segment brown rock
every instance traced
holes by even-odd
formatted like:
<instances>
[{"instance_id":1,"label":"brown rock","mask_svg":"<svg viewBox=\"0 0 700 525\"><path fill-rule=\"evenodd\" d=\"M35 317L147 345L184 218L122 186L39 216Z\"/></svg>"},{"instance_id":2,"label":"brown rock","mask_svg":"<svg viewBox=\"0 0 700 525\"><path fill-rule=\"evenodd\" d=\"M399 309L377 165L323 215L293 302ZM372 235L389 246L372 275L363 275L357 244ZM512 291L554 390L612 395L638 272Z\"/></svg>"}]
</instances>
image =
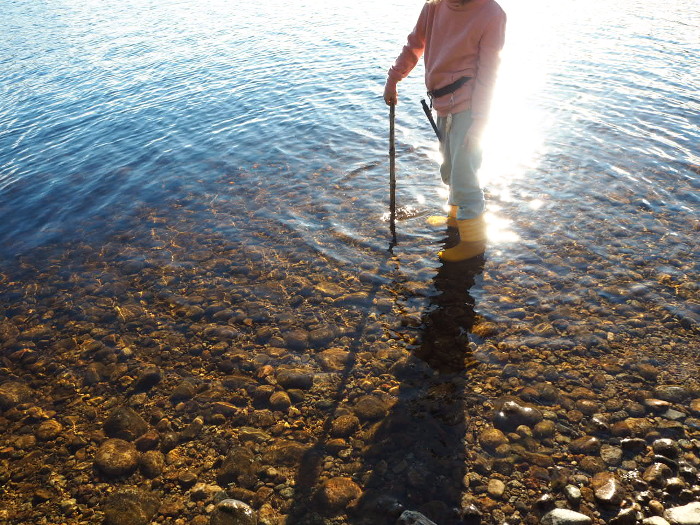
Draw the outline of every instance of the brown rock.
<instances>
[{"instance_id":1,"label":"brown rock","mask_svg":"<svg viewBox=\"0 0 700 525\"><path fill-rule=\"evenodd\" d=\"M44 441L50 441L57 438L61 433L63 429L62 425L58 421L54 420L48 420L41 423L37 429L35 434L38 439Z\"/></svg>"},{"instance_id":2,"label":"brown rock","mask_svg":"<svg viewBox=\"0 0 700 525\"><path fill-rule=\"evenodd\" d=\"M319 501L326 509L333 512L337 512L342 510L361 496L362 492L359 486L349 478L345 477L336 477L328 480L324 483L319 492Z\"/></svg>"},{"instance_id":3,"label":"brown rock","mask_svg":"<svg viewBox=\"0 0 700 525\"><path fill-rule=\"evenodd\" d=\"M135 410L130 407L118 407L111 412L104 424L104 429L107 435L111 437L132 441L145 433L148 429L148 424Z\"/></svg>"},{"instance_id":4,"label":"brown rock","mask_svg":"<svg viewBox=\"0 0 700 525\"><path fill-rule=\"evenodd\" d=\"M663 488L666 484L666 480L673 475L672 471L669 466L662 463L654 463L645 470L643 476L644 481L657 488Z\"/></svg>"},{"instance_id":5,"label":"brown rock","mask_svg":"<svg viewBox=\"0 0 700 525\"><path fill-rule=\"evenodd\" d=\"M353 415L341 415L332 422L331 435L335 437L349 437L359 426L359 419Z\"/></svg>"},{"instance_id":6,"label":"brown rock","mask_svg":"<svg viewBox=\"0 0 700 525\"><path fill-rule=\"evenodd\" d=\"M479 441L485 449L495 450L500 445L508 444L509 440L502 431L495 428L490 427L483 430L479 436Z\"/></svg>"},{"instance_id":7,"label":"brown rock","mask_svg":"<svg viewBox=\"0 0 700 525\"><path fill-rule=\"evenodd\" d=\"M155 478L161 475L165 467L165 456L159 451L153 450L149 450L140 457L139 462L140 469L144 476L151 478Z\"/></svg>"},{"instance_id":8,"label":"brown rock","mask_svg":"<svg viewBox=\"0 0 700 525\"><path fill-rule=\"evenodd\" d=\"M283 391L275 391L270 397L269 401L271 406L274 410L285 411L291 407L291 400L287 392Z\"/></svg>"},{"instance_id":9,"label":"brown rock","mask_svg":"<svg viewBox=\"0 0 700 525\"><path fill-rule=\"evenodd\" d=\"M106 525L148 525L157 511L159 506L159 500L155 495L137 490L128 490L121 490L109 496L103 507Z\"/></svg>"},{"instance_id":10,"label":"brown rock","mask_svg":"<svg viewBox=\"0 0 700 525\"><path fill-rule=\"evenodd\" d=\"M700 398L698 398L692 400L689 405L690 410L694 415L699 416L700 416Z\"/></svg>"},{"instance_id":11,"label":"brown rock","mask_svg":"<svg viewBox=\"0 0 700 525\"><path fill-rule=\"evenodd\" d=\"M360 398L355 405L353 410L358 417L363 420L377 420L385 417L389 408L385 402L376 396L367 395Z\"/></svg>"},{"instance_id":12,"label":"brown rock","mask_svg":"<svg viewBox=\"0 0 700 525\"><path fill-rule=\"evenodd\" d=\"M571 442L569 447L571 452L575 454L582 454L591 456L596 455L600 452L601 445L600 441L594 436L583 436Z\"/></svg>"},{"instance_id":13,"label":"brown rock","mask_svg":"<svg viewBox=\"0 0 700 525\"><path fill-rule=\"evenodd\" d=\"M643 437L653 428L652 424L645 418L628 418L624 420L614 423L611 428L611 433L617 437Z\"/></svg>"},{"instance_id":14,"label":"brown rock","mask_svg":"<svg viewBox=\"0 0 700 525\"><path fill-rule=\"evenodd\" d=\"M598 502L604 505L615 506L619 506L626 495L624 488L620 482L614 474L610 472L599 472L591 479L591 486L594 492L595 497Z\"/></svg>"},{"instance_id":15,"label":"brown rock","mask_svg":"<svg viewBox=\"0 0 700 525\"><path fill-rule=\"evenodd\" d=\"M108 439L101 445L96 454L95 459L95 463L99 470L108 475L113 477L129 474L135 470L138 464L139 454L136 448L133 444L121 439Z\"/></svg>"},{"instance_id":16,"label":"brown rock","mask_svg":"<svg viewBox=\"0 0 700 525\"><path fill-rule=\"evenodd\" d=\"M317 355L317 359L321 367L328 372L335 372L343 370L352 357L351 353L341 348L331 348L321 352Z\"/></svg>"}]
</instances>

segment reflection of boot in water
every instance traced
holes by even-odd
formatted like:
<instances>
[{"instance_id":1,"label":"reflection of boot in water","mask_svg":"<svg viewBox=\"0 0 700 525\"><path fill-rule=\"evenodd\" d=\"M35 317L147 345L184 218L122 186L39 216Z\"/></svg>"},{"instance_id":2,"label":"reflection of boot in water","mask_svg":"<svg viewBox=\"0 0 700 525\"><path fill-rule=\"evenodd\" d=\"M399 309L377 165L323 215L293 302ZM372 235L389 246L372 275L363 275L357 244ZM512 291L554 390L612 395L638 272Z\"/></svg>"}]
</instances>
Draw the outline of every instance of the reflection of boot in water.
<instances>
[{"instance_id":1,"label":"reflection of boot in water","mask_svg":"<svg viewBox=\"0 0 700 525\"><path fill-rule=\"evenodd\" d=\"M453 263L444 263L433 280L438 293L432 298L430 307L423 317L423 330L421 346L416 350L416 355L427 362L430 366L440 371L449 371L456 372L464 369L469 340L468 335L474 322L474 301L469 292L476 278L483 270L484 257L475 257L463 262Z\"/></svg>"}]
</instances>

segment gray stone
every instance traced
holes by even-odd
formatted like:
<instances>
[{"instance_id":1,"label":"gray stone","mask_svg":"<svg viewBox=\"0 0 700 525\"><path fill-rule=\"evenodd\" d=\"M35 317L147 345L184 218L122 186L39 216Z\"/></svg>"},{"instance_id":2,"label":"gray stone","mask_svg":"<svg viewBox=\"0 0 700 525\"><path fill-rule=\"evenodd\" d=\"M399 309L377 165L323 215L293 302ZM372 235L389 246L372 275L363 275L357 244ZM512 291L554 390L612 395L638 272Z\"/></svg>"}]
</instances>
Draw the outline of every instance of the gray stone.
<instances>
[{"instance_id":1,"label":"gray stone","mask_svg":"<svg viewBox=\"0 0 700 525\"><path fill-rule=\"evenodd\" d=\"M670 525L668 521L665 519L659 516L651 516L653 517L646 518L642 521L642 525Z\"/></svg>"},{"instance_id":2,"label":"gray stone","mask_svg":"<svg viewBox=\"0 0 700 525\"><path fill-rule=\"evenodd\" d=\"M589 525L593 522L591 518L583 514L567 509L554 509L543 516L541 520L541 525Z\"/></svg>"},{"instance_id":3,"label":"gray stone","mask_svg":"<svg viewBox=\"0 0 700 525\"><path fill-rule=\"evenodd\" d=\"M573 485L567 485L564 490L565 495L567 499L571 505L577 505L581 502L582 498L582 494L580 489Z\"/></svg>"},{"instance_id":4,"label":"gray stone","mask_svg":"<svg viewBox=\"0 0 700 525\"><path fill-rule=\"evenodd\" d=\"M659 385L654 390L654 395L658 398L662 400L674 403L681 403L690 395L690 391L686 387L679 385Z\"/></svg>"},{"instance_id":5,"label":"gray stone","mask_svg":"<svg viewBox=\"0 0 700 525\"><path fill-rule=\"evenodd\" d=\"M600 456L607 465L614 466L620 465L622 461L623 454L623 450L619 447L614 446L612 445L606 444L601 446L600 452Z\"/></svg>"},{"instance_id":6,"label":"gray stone","mask_svg":"<svg viewBox=\"0 0 700 525\"><path fill-rule=\"evenodd\" d=\"M429 519L421 513L415 511L405 510L401 515L397 521L397 525L437 525L433 521Z\"/></svg>"},{"instance_id":7,"label":"gray stone","mask_svg":"<svg viewBox=\"0 0 700 525\"><path fill-rule=\"evenodd\" d=\"M664 514L664 518L672 525L700 525L700 502L695 502L686 505L669 509Z\"/></svg>"}]
</instances>

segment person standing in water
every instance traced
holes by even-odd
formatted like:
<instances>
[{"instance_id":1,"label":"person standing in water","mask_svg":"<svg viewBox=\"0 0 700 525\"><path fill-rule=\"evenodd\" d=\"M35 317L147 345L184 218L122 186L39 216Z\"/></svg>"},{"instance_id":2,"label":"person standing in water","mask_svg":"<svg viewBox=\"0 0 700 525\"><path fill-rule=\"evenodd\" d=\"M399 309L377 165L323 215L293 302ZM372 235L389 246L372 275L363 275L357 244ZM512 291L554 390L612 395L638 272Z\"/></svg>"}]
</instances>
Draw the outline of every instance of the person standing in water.
<instances>
[{"instance_id":1,"label":"person standing in water","mask_svg":"<svg viewBox=\"0 0 700 525\"><path fill-rule=\"evenodd\" d=\"M405 46L388 73L383 98L388 105L398 104L397 83L408 75L423 55L425 64L425 80L432 106L437 111L443 158L440 171L443 182L449 186L447 226L458 228L460 239L459 244L438 253L443 261L454 262L468 259L485 252L486 236L484 217L485 204L477 173L481 163L480 139L485 126L499 63L499 54L504 44L506 15L494 0L428 0L422 9L415 27L409 35Z\"/></svg>"}]
</instances>

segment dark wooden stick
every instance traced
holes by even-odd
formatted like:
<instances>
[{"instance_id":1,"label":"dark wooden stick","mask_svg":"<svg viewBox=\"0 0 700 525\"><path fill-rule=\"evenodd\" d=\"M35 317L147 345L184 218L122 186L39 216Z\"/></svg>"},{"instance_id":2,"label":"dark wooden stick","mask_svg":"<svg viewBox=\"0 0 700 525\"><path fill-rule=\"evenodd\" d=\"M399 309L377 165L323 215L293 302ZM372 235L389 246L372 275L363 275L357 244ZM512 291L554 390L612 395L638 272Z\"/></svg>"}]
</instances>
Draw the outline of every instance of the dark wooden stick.
<instances>
[{"instance_id":1,"label":"dark wooden stick","mask_svg":"<svg viewBox=\"0 0 700 525\"><path fill-rule=\"evenodd\" d=\"M390 104L390 130L389 139L390 145L389 149L390 161L390 229L392 236L392 243L389 249L391 250L396 244L396 231L395 227L396 215L396 186L395 163L395 104Z\"/></svg>"}]
</instances>

